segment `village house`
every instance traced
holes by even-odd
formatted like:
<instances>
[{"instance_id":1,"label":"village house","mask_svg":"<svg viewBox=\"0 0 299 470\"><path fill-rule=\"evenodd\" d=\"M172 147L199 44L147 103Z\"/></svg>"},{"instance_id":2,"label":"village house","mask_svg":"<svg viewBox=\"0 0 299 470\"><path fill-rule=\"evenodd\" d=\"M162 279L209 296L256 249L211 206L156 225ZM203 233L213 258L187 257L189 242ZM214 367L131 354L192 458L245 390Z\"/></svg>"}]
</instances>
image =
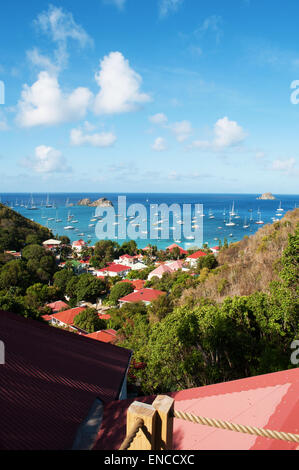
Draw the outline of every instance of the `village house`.
<instances>
[{"instance_id":1,"label":"village house","mask_svg":"<svg viewBox=\"0 0 299 470\"><path fill-rule=\"evenodd\" d=\"M172 252L174 248L178 248L180 252L180 255L187 255L188 253L188 252L178 245L174 243L165 248L167 249L165 250L167 250L171 252Z\"/></svg>"},{"instance_id":2,"label":"village house","mask_svg":"<svg viewBox=\"0 0 299 470\"><path fill-rule=\"evenodd\" d=\"M43 247L48 250L53 251L57 251L57 250L60 246L62 242L60 240L50 239L43 242Z\"/></svg>"},{"instance_id":3,"label":"village house","mask_svg":"<svg viewBox=\"0 0 299 470\"><path fill-rule=\"evenodd\" d=\"M129 272L132 268L131 267L126 265L118 264L113 263L106 267L101 269L96 270L98 276L103 275L101 276L105 276L116 277L114 276L126 277Z\"/></svg>"},{"instance_id":4,"label":"village house","mask_svg":"<svg viewBox=\"0 0 299 470\"><path fill-rule=\"evenodd\" d=\"M206 256L206 253L202 251L199 250L194 253L190 255L186 258L186 262L191 266L189 267L196 267L198 259L203 256Z\"/></svg>"},{"instance_id":5,"label":"village house","mask_svg":"<svg viewBox=\"0 0 299 470\"><path fill-rule=\"evenodd\" d=\"M170 274L180 269L186 269L184 268L183 268L185 260L178 260L176 261L168 262L164 263L159 266L148 275L148 280L150 280L154 277L159 277L157 278L161 279L164 273L170 273Z\"/></svg>"},{"instance_id":6,"label":"village house","mask_svg":"<svg viewBox=\"0 0 299 470\"><path fill-rule=\"evenodd\" d=\"M52 314L58 313L59 312L63 310L65 310L69 308L69 305L63 301L59 300L60 301L56 301L48 304L45 306L48 307L52 310Z\"/></svg>"},{"instance_id":7,"label":"village house","mask_svg":"<svg viewBox=\"0 0 299 470\"><path fill-rule=\"evenodd\" d=\"M6 250L5 253L6 254L13 256L16 259L21 259L22 257L21 252L12 251L8 250Z\"/></svg>"},{"instance_id":8,"label":"village house","mask_svg":"<svg viewBox=\"0 0 299 470\"><path fill-rule=\"evenodd\" d=\"M147 305L151 304L152 301L156 299L162 295L166 295L166 293L162 291L148 288L143 288L141 289L135 290L135 291L119 299L119 303L120 307L126 303L131 303L142 302L146 304Z\"/></svg>"},{"instance_id":9,"label":"village house","mask_svg":"<svg viewBox=\"0 0 299 470\"><path fill-rule=\"evenodd\" d=\"M49 316L51 318L48 320L49 324L65 328L68 328L72 330L78 330L74 325L74 318L80 313L85 310L85 307L77 307L70 309L59 312L51 315L44 318L46 321Z\"/></svg>"},{"instance_id":10,"label":"village house","mask_svg":"<svg viewBox=\"0 0 299 470\"><path fill-rule=\"evenodd\" d=\"M117 338L117 334L116 330L112 329L108 329L106 330L102 330L92 333L90 333L86 335L85 336L92 339L106 343L114 344L115 343Z\"/></svg>"},{"instance_id":11,"label":"village house","mask_svg":"<svg viewBox=\"0 0 299 470\"><path fill-rule=\"evenodd\" d=\"M83 250L82 249L88 244L82 239L75 241L72 243L72 249L79 253Z\"/></svg>"}]
</instances>

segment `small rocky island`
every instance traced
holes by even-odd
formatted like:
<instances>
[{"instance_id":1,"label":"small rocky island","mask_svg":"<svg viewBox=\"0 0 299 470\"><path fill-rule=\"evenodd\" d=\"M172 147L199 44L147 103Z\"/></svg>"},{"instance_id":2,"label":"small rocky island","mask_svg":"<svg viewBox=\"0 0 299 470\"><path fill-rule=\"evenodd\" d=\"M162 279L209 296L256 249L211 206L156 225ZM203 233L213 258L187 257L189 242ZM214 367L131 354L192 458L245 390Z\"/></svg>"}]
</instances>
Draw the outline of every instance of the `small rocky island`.
<instances>
[{"instance_id":1,"label":"small rocky island","mask_svg":"<svg viewBox=\"0 0 299 470\"><path fill-rule=\"evenodd\" d=\"M111 201L104 197L100 198L95 201L92 201L88 198L84 198L78 201L77 205L81 206L96 207L113 207L113 203Z\"/></svg>"},{"instance_id":2,"label":"small rocky island","mask_svg":"<svg viewBox=\"0 0 299 470\"><path fill-rule=\"evenodd\" d=\"M277 199L273 196L273 194L269 192L265 193L264 192L261 196L256 198L256 199L263 200L273 200Z\"/></svg>"}]
</instances>

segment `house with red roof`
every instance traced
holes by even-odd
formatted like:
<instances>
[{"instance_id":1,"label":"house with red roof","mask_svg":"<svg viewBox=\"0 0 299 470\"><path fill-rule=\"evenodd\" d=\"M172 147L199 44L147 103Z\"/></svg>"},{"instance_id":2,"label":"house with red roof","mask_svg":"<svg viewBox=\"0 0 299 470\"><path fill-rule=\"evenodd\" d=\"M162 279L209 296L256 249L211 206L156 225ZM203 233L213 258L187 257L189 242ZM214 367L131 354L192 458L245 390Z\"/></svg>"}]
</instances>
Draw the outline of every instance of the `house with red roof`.
<instances>
[{"instance_id":1,"label":"house with red roof","mask_svg":"<svg viewBox=\"0 0 299 470\"><path fill-rule=\"evenodd\" d=\"M106 329L108 330L102 330L92 333L85 335L86 337L107 343L113 344L115 343L117 338L117 334L116 330L110 329Z\"/></svg>"},{"instance_id":2,"label":"house with red roof","mask_svg":"<svg viewBox=\"0 0 299 470\"><path fill-rule=\"evenodd\" d=\"M70 309L59 312L49 316L52 318L49 321L49 323L55 326L59 326L65 328L69 327L71 329L76 330L76 328L74 325L74 318L80 313L85 310L85 307L77 307Z\"/></svg>"},{"instance_id":3,"label":"house with red roof","mask_svg":"<svg viewBox=\"0 0 299 470\"><path fill-rule=\"evenodd\" d=\"M139 290L143 288L146 282L145 280L139 280L141 279L133 280L125 279L119 282L127 282L131 284L134 288L134 290Z\"/></svg>"},{"instance_id":4,"label":"house with red roof","mask_svg":"<svg viewBox=\"0 0 299 470\"><path fill-rule=\"evenodd\" d=\"M82 248L83 248L88 244L82 239L75 241L72 243L72 249L76 251L77 252L81 252Z\"/></svg>"},{"instance_id":5,"label":"house with red roof","mask_svg":"<svg viewBox=\"0 0 299 470\"><path fill-rule=\"evenodd\" d=\"M167 249L165 250L173 251L174 248L178 248L180 252L181 255L187 255L188 253L188 252L178 245L174 243L169 246L165 248Z\"/></svg>"},{"instance_id":6,"label":"house with red roof","mask_svg":"<svg viewBox=\"0 0 299 470\"><path fill-rule=\"evenodd\" d=\"M54 239L50 239L43 242L43 247L48 250L55 251L59 248L62 242L59 240Z\"/></svg>"},{"instance_id":7,"label":"house with red roof","mask_svg":"<svg viewBox=\"0 0 299 470\"><path fill-rule=\"evenodd\" d=\"M213 252L213 254L217 255L219 252L220 247L218 246L216 246L209 249Z\"/></svg>"},{"instance_id":8,"label":"house with red roof","mask_svg":"<svg viewBox=\"0 0 299 470\"><path fill-rule=\"evenodd\" d=\"M166 295L166 293L162 291L154 289L146 288L141 288L143 289L136 290L133 292L119 299L119 303L120 307L126 303L131 303L142 302L148 305L154 300L161 296L162 295Z\"/></svg>"},{"instance_id":9,"label":"house with red roof","mask_svg":"<svg viewBox=\"0 0 299 470\"><path fill-rule=\"evenodd\" d=\"M186 261L191 267L195 267L199 258L207 255L206 253L200 250L199 250L191 254L186 257Z\"/></svg>"},{"instance_id":10,"label":"house with red roof","mask_svg":"<svg viewBox=\"0 0 299 470\"><path fill-rule=\"evenodd\" d=\"M70 306L66 303L60 300L61 301L56 301L45 305L51 309L53 314L59 312L64 309L68 309L69 307Z\"/></svg>"},{"instance_id":11,"label":"house with red roof","mask_svg":"<svg viewBox=\"0 0 299 470\"><path fill-rule=\"evenodd\" d=\"M11 313L0 311L0 322L1 340L5 345L5 364L0 365L0 414L1 418L0 435L0 450L55 450L88 449L92 448L100 427L104 408L111 401L126 398L126 382L132 351L101 341L95 341L87 336L74 334L61 329L50 327L46 324Z\"/></svg>"},{"instance_id":12,"label":"house with red roof","mask_svg":"<svg viewBox=\"0 0 299 470\"><path fill-rule=\"evenodd\" d=\"M113 263L108 266L104 268L96 270L98 271L96 272L101 274L100 275L113 277L118 276L125 277L132 268L131 267L126 265L118 264Z\"/></svg>"}]
</instances>

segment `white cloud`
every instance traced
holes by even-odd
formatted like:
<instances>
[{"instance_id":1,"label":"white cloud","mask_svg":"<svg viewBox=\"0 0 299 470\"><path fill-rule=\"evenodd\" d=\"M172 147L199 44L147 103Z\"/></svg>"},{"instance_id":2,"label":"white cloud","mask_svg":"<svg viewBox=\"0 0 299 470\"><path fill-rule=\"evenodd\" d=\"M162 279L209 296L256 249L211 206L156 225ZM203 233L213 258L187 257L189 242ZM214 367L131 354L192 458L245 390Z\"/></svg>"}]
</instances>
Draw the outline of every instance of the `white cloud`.
<instances>
[{"instance_id":1,"label":"white cloud","mask_svg":"<svg viewBox=\"0 0 299 470\"><path fill-rule=\"evenodd\" d=\"M164 138L160 137L156 138L152 146L152 148L154 151L158 151L158 152L166 150L167 148L166 142Z\"/></svg>"},{"instance_id":2,"label":"white cloud","mask_svg":"<svg viewBox=\"0 0 299 470\"><path fill-rule=\"evenodd\" d=\"M164 17L168 15L169 13L177 11L179 7L183 2L185 0L160 0L159 3L159 11L160 17Z\"/></svg>"},{"instance_id":3,"label":"white cloud","mask_svg":"<svg viewBox=\"0 0 299 470\"><path fill-rule=\"evenodd\" d=\"M149 121L154 124L165 124L169 121L168 120L167 116L163 113L158 113L154 115L149 117Z\"/></svg>"},{"instance_id":4,"label":"white cloud","mask_svg":"<svg viewBox=\"0 0 299 470\"><path fill-rule=\"evenodd\" d=\"M92 134L84 134L81 129L72 129L70 136L71 144L75 146L90 145L96 147L108 147L113 145L116 141L116 137L113 133L109 132L96 133Z\"/></svg>"},{"instance_id":5,"label":"white cloud","mask_svg":"<svg viewBox=\"0 0 299 470\"><path fill-rule=\"evenodd\" d=\"M103 0L104 4L108 4L115 5L118 9L122 10L126 2L126 0Z\"/></svg>"},{"instance_id":6,"label":"white cloud","mask_svg":"<svg viewBox=\"0 0 299 470\"><path fill-rule=\"evenodd\" d=\"M82 119L86 113L87 109L92 97L92 93L86 88L80 87L76 89L68 95L63 93L56 77L45 71L38 74L38 79L32 86L24 85L18 105L17 123L22 127L30 127L42 125L55 125L64 122Z\"/></svg>"},{"instance_id":7,"label":"white cloud","mask_svg":"<svg viewBox=\"0 0 299 470\"><path fill-rule=\"evenodd\" d=\"M142 81L142 77L130 67L129 63L120 52L112 52L100 62L100 70L95 74L95 78L101 90L96 97L94 105L94 110L96 114L112 114L135 111L140 104L150 101L149 95L140 92L140 88Z\"/></svg>"},{"instance_id":8,"label":"white cloud","mask_svg":"<svg viewBox=\"0 0 299 470\"><path fill-rule=\"evenodd\" d=\"M214 126L214 136L213 140L209 141L205 140L199 140L193 141L189 148L208 149L217 150L232 147L243 142L246 136L247 135L243 129L238 123L234 121L230 121L226 116L216 122Z\"/></svg>"},{"instance_id":9,"label":"white cloud","mask_svg":"<svg viewBox=\"0 0 299 470\"><path fill-rule=\"evenodd\" d=\"M43 174L58 172L62 172L71 171L71 170L61 152L50 146L41 145L35 148L35 153L34 157L30 157L22 161L22 165L29 168L37 173L45 173Z\"/></svg>"},{"instance_id":10,"label":"white cloud","mask_svg":"<svg viewBox=\"0 0 299 470\"><path fill-rule=\"evenodd\" d=\"M50 5L47 11L42 12L37 18L34 23L38 30L50 37L50 38L57 46L54 53L55 59L53 63L47 56L42 55L36 48L27 53L28 57L34 65L41 66L53 72L54 67L57 71L58 70L66 66L68 58L67 44L69 40L73 40L82 48L88 45L92 45L93 41L83 28L74 21L73 14L61 8Z\"/></svg>"},{"instance_id":11,"label":"white cloud","mask_svg":"<svg viewBox=\"0 0 299 470\"><path fill-rule=\"evenodd\" d=\"M9 130L9 126L8 125L6 116L1 112L0 113L0 131L5 131Z\"/></svg>"},{"instance_id":12,"label":"white cloud","mask_svg":"<svg viewBox=\"0 0 299 470\"><path fill-rule=\"evenodd\" d=\"M210 15L212 16L206 18L200 27L195 31L195 35L201 37L207 33L209 31L211 31L216 37L216 42L218 43L219 42L222 35L222 31L220 26L222 22L222 20L221 16L214 15Z\"/></svg>"},{"instance_id":13,"label":"white cloud","mask_svg":"<svg viewBox=\"0 0 299 470\"><path fill-rule=\"evenodd\" d=\"M192 126L190 122L186 120L184 120L170 125L170 128L175 135L178 142L183 142L189 138L192 133Z\"/></svg>"},{"instance_id":14,"label":"white cloud","mask_svg":"<svg viewBox=\"0 0 299 470\"><path fill-rule=\"evenodd\" d=\"M242 127L238 125L236 121L231 121L226 117L218 120L214 127L215 138L214 143L217 147L229 147L237 144L242 142L246 138L246 134L242 128Z\"/></svg>"},{"instance_id":15,"label":"white cloud","mask_svg":"<svg viewBox=\"0 0 299 470\"><path fill-rule=\"evenodd\" d=\"M293 170L294 170L296 162L295 158L288 158L290 159L282 160L278 159L272 162L272 169L283 173L289 173Z\"/></svg>"}]
</instances>

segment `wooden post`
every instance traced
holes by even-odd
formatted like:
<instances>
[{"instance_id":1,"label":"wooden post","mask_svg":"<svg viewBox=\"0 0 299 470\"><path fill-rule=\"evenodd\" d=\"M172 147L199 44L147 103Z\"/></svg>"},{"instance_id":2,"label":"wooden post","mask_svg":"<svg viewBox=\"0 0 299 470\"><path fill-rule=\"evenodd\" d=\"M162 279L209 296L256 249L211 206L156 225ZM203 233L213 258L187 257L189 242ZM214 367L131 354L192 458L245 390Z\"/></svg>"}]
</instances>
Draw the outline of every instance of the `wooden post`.
<instances>
[{"instance_id":1,"label":"wooden post","mask_svg":"<svg viewBox=\"0 0 299 470\"><path fill-rule=\"evenodd\" d=\"M153 406L157 411L158 414L157 419L156 444L156 450L172 450L173 442L173 419L174 399L168 396L158 395L154 401Z\"/></svg>"},{"instance_id":2,"label":"wooden post","mask_svg":"<svg viewBox=\"0 0 299 470\"><path fill-rule=\"evenodd\" d=\"M139 430L136 436L130 446L128 450L155 450L156 440L156 423L157 413L154 407L151 405L135 401L129 406L127 413L127 435L134 426L137 418L143 419L144 425Z\"/></svg>"}]
</instances>

